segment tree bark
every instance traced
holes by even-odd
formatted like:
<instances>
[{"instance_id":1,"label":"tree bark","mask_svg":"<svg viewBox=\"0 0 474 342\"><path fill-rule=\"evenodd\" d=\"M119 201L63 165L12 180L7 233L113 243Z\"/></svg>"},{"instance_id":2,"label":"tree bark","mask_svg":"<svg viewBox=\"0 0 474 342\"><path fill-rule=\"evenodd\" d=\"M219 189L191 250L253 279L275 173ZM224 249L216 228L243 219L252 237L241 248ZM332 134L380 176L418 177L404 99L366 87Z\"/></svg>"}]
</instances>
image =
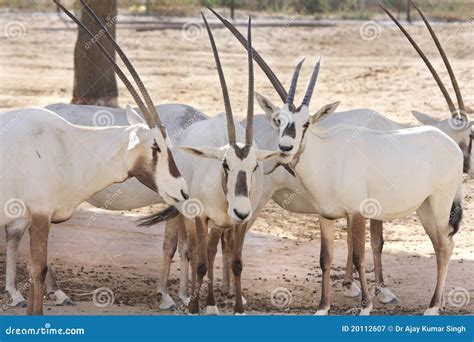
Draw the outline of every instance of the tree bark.
<instances>
[{"instance_id":1,"label":"tree bark","mask_svg":"<svg viewBox=\"0 0 474 342\"><path fill-rule=\"evenodd\" d=\"M88 34L79 28L74 54L74 84L73 97L70 103L86 105L95 105L113 107L118 107L118 92L116 79L114 69L97 46L94 44L96 40L100 42L115 59L115 52L112 45L108 40L105 33L94 21L86 11L82 8L81 17L83 22L95 36L93 40ZM116 0L88 0L89 5L106 26L109 32L115 37L117 14L117 4Z\"/></svg>"}]
</instances>

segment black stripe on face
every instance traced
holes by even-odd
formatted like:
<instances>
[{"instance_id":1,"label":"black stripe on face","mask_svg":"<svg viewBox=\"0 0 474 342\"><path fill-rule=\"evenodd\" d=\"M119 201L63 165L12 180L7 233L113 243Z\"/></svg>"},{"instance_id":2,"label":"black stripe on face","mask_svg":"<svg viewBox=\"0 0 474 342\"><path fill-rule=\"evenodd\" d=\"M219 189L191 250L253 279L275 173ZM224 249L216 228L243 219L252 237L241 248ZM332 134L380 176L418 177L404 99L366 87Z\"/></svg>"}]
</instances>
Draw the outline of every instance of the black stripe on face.
<instances>
[{"instance_id":1,"label":"black stripe on face","mask_svg":"<svg viewBox=\"0 0 474 342\"><path fill-rule=\"evenodd\" d=\"M291 123L285 127L284 132L283 130L282 136L288 136L292 138L295 138L296 136L296 130L295 123L293 122Z\"/></svg>"},{"instance_id":2,"label":"black stripe on face","mask_svg":"<svg viewBox=\"0 0 474 342\"><path fill-rule=\"evenodd\" d=\"M167 149L168 153L168 163L169 171L172 177L177 178L181 177L181 175L178 168L176 164L169 148Z\"/></svg>"},{"instance_id":3,"label":"black stripe on face","mask_svg":"<svg viewBox=\"0 0 474 342\"><path fill-rule=\"evenodd\" d=\"M238 145L234 144L232 146L234 150L237 157L241 160L242 160L247 157L250 151L251 146L249 145L245 145L244 147L240 148Z\"/></svg>"},{"instance_id":4,"label":"black stripe on face","mask_svg":"<svg viewBox=\"0 0 474 342\"><path fill-rule=\"evenodd\" d=\"M241 196L248 197L248 189L246 176L246 172L244 171L239 171L236 182L235 189L235 196Z\"/></svg>"}]
</instances>

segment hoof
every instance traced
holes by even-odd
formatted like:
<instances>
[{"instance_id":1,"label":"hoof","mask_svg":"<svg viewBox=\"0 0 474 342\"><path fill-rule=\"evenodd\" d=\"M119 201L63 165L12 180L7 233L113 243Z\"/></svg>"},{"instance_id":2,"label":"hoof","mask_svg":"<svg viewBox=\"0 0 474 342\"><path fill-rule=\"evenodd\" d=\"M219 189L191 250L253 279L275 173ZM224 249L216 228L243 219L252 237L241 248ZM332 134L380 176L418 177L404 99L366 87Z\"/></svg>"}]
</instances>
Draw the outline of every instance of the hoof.
<instances>
[{"instance_id":1,"label":"hoof","mask_svg":"<svg viewBox=\"0 0 474 342\"><path fill-rule=\"evenodd\" d=\"M358 297L361 295L361 291L360 288L354 280L351 284L350 288L346 288L344 295L344 296L352 298Z\"/></svg>"},{"instance_id":2,"label":"hoof","mask_svg":"<svg viewBox=\"0 0 474 342\"><path fill-rule=\"evenodd\" d=\"M362 308L359 314L359 316L369 316L371 311L373 307L372 303L370 303L366 308Z\"/></svg>"},{"instance_id":3,"label":"hoof","mask_svg":"<svg viewBox=\"0 0 474 342\"><path fill-rule=\"evenodd\" d=\"M246 313L244 312L234 312L234 315L237 316L246 316Z\"/></svg>"},{"instance_id":4,"label":"hoof","mask_svg":"<svg viewBox=\"0 0 474 342\"><path fill-rule=\"evenodd\" d=\"M219 315L219 311L217 306L215 305L213 306L207 306L206 309L206 315L211 316L217 316Z\"/></svg>"},{"instance_id":5,"label":"hoof","mask_svg":"<svg viewBox=\"0 0 474 342\"><path fill-rule=\"evenodd\" d=\"M440 309L437 307L432 307L434 308L429 308L425 311L424 315L427 316L436 316L440 315Z\"/></svg>"},{"instance_id":6,"label":"hoof","mask_svg":"<svg viewBox=\"0 0 474 342\"><path fill-rule=\"evenodd\" d=\"M160 310L173 310L177 308L177 306L173 300L169 295L170 294L162 294L162 296L161 301L159 306Z\"/></svg>"},{"instance_id":7,"label":"hoof","mask_svg":"<svg viewBox=\"0 0 474 342\"><path fill-rule=\"evenodd\" d=\"M377 293L377 298L381 303L386 304L396 305L400 304L400 300L387 288L380 288L378 295Z\"/></svg>"},{"instance_id":8,"label":"hoof","mask_svg":"<svg viewBox=\"0 0 474 342\"><path fill-rule=\"evenodd\" d=\"M57 304L57 305L64 306L76 306L78 305L69 298L66 298L66 300L65 298L61 304Z\"/></svg>"},{"instance_id":9,"label":"hoof","mask_svg":"<svg viewBox=\"0 0 474 342\"><path fill-rule=\"evenodd\" d=\"M27 302L28 301L24 300L22 301L21 301L15 304L14 306L20 308L26 308L27 306Z\"/></svg>"},{"instance_id":10,"label":"hoof","mask_svg":"<svg viewBox=\"0 0 474 342\"><path fill-rule=\"evenodd\" d=\"M317 310L315 314L315 316L326 316L328 315L329 309L324 309L326 310Z\"/></svg>"},{"instance_id":11,"label":"hoof","mask_svg":"<svg viewBox=\"0 0 474 342\"><path fill-rule=\"evenodd\" d=\"M180 298L185 306L188 306L191 300L191 297L187 296L184 296L180 297Z\"/></svg>"}]
</instances>

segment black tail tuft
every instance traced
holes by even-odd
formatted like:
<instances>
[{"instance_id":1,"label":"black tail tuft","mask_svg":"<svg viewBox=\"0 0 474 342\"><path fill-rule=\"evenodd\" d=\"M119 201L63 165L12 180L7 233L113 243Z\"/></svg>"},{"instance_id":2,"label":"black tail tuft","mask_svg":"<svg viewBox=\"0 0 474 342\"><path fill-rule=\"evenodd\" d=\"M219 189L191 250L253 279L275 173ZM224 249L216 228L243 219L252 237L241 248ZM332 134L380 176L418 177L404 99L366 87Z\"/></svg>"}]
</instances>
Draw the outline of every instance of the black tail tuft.
<instances>
[{"instance_id":1,"label":"black tail tuft","mask_svg":"<svg viewBox=\"0 0 474 342\"><path fill-rule=\"evenodd\" d=\"M159 212L145 217L138 220L138 226L144 226L148 227L162 222L167 221L179 215L181 213L173 206L171 206Z\"/></svg>"},{"instance_id":2,"label":"black tail tuft","mask_svg":"<svg viewBox=\"0 0 474 342\"><path fill-rule=\"evenodd\" d=\"M459 202L455 200L452 205L449 219L449 223L453 229L451 233L448 235L451 237L457 233L459 229L459 225L462 219L463 215L463 210L461 205L460 202Z\"/></svg>"}]
</instances>

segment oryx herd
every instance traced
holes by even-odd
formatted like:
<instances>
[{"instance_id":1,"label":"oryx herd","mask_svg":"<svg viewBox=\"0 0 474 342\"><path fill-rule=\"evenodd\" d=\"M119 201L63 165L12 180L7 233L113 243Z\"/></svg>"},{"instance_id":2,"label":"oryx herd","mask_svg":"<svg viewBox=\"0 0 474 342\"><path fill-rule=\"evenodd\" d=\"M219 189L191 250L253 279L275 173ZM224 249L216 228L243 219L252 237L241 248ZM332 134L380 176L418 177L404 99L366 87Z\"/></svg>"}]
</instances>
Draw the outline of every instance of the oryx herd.
<instances>
[{"instance_id":1,"label":"oryx herd","mask_svg":"<svg viewBox=\"0 0 474 342\"><path fill-rule=\"evenodd\" d=\"M210 117L189 105L179 104L155 105L136 71L101 19L81 0L81 4L104 32L133 79L133 84L102 45L94 40L134 99L138 109L127 106L126 110L107 108L117 126L102 128L94 127L94 114L104 107L59 104L46 107L14 110L0 114L1 127L0 144L2 162L0 205L4 208L13 200L24 206L21 215L11 216L6 210L0 211L0 223L6 226L6 289L12 306L22 306L27 302L16 285L17 254L21 238L27 230L30 238L29 271L31 280L27 304L27 314L43 315L44 286L57 305L72 305L70 298L58 287L52 267L48 264L48 236L51 224L69 220L78 205L85 201L102 208L111 194L121 191L121 197L105 207L111 210L133 209L164 202L168 208L138 221L144 227L166 221L162 269L158 287L161 298L160 309L170 309L176 306L167 289L171 261L177 249L180 257L180 279L179 296L190 314L200 314L200 294L207 283L206 314L219 314L214 294L214 264L219 242L223 245L223 291L235 293L234 314L245 314L245 303L242 291L243 251L245 236L265 205L272 199L283 208L292 212L318 215L321 229L321 253L322 287L320 304L315 311L317 315L328 315L330 308L330 276L335 238L334 220L346 218L348 254L344 285L347 296L361 297L361 315L371 314L373 296L368 289L365 267L366 220L370 218L370 236L375 268L376 296L383 304L399 300L384 283L382 269L383 221L407 217L415 211L433 245L436 256L437 277L435 290L425 314L438 315L443 306L443 296L449 261L454 246L453 237L460 228L462 217L462 182L463 172L474 178L473 131L457 80L440 42L422 11L415 5L439 51L455 91L457 107L429 60L401 24L384 8L424 61L439 87L450 109L446 120L439 121L419 112L413 112L422 125L411 127L397 123L370 109L336 112L338 101L314 110L310 106L322 61L317 58L301 104L294 103L304 59L296 65L288 92L274 72L252 46L252 25L249 17L247 39L228 21L211 9L213 13L246 49L248 65L248 105L245 121L235 120L217 45L206 19L202 14L222 91L224 105L222 114ZM282 100L279 106L254 91L254 60L260 66ZM57 0L52 1L93 39L95 35ZM363 204L369 200L375 201L379 207L375 214L366 212ZM265 114L254 116L254 98ZM299 195L293 200L283 204L288 195L296 191ZM360 288L353 279L353 266L358 271ZM193 215L188 212L191 205L199 206Z\"/></svg>"}]
</instances>

